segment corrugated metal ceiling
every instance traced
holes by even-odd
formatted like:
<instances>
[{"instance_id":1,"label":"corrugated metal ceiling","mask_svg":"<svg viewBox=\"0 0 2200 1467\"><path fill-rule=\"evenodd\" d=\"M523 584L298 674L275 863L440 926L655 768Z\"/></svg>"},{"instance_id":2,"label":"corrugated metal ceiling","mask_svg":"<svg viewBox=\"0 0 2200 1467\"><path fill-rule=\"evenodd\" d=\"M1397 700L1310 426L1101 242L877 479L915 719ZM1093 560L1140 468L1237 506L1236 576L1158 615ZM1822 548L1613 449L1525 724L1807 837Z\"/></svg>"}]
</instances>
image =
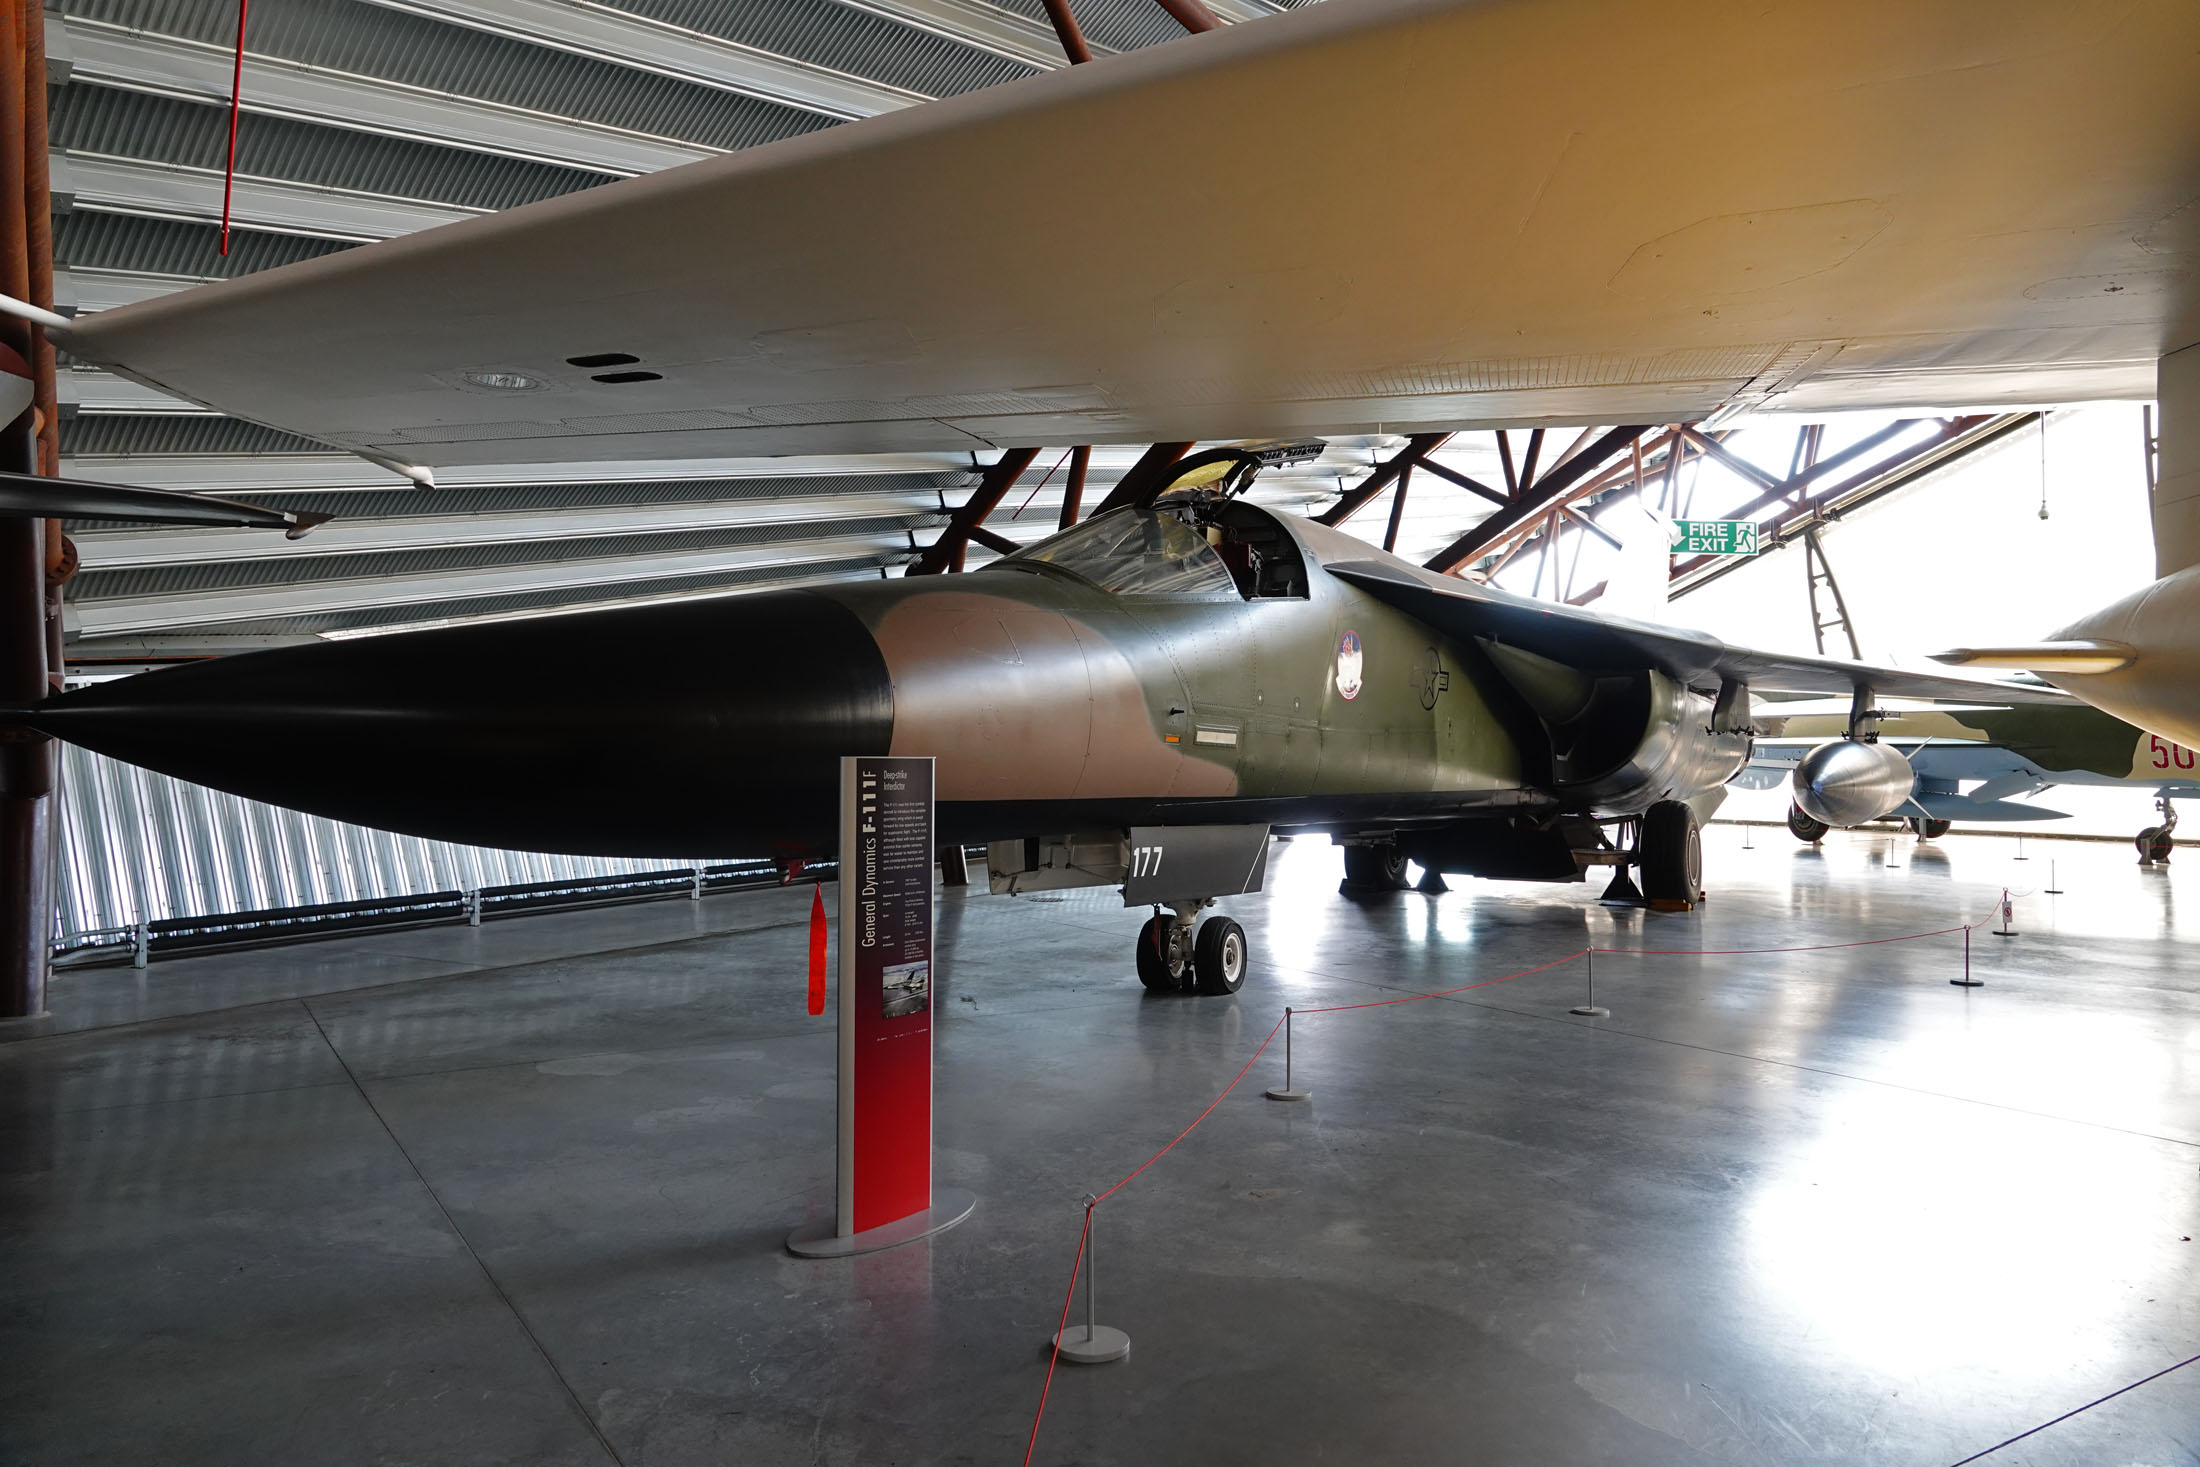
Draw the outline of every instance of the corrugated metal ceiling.
<instances>
[{"instance_id":1,"label":"corrugated metal ceiling","mask_svg":"<svg viewBox=\"0 0 2200 1467\"><path fill-rule=\"evenodd\" d=\"M999 54L977 30L957 39L957 16L999 34L999 14L980 0L941 0L922 27L855 0L619 0L572 7L573 33L518 31L562 13L555 7L430 0L408 8L357 0L252 0L237 165L244 175L442 208L503 209L594 185L610 175L531 159L605 156L579 144L609 128L705 150L734 150L838 124L830 89L896 106L909 96L946 96L1035 74L1036 65ZM177 597L208 597L208 623L234 634L238 593L342 580L386 585L385 605L243 624L266 635L349 630L594 603L622 595L616 569L589 585L503 595L438 594L439 577L499 568L757 547L802 540L811 573L843 576L878 568L881 533L929 530L937 511L881 516L878 500L818 515L830 495L961 490L964 472L849 476L792 462L783 477L668 477L661 466L594 472L575 484L547 465L542 481L429 493L405 487L249 496L344 515L367 548L317 555L309 541L252 558L100 570L93 555L69 593L87 611L159 596L169 626ZM49 90L55 153L203 176L222 167L228 150L228 112L187 76L165 89L158 69L233 44L237 0L58 0L59 27L83 26L108 56L131 56L137 67L87 73ZM164 218L174 207L114 198L111 182L99 205L56 218L56 258L65 269L97 272L103 301L276 267L351 247L349 241L316 234L311 213L281 222L298 233L234 229L224 256L215 225ZM126 411L130 393L89 392L83 400L117 410L80 412L63 424L64 458L139 461L138 481L158 484L162 463L188 459L197 478L263 455L330 455L325 446L207 413ZM313 121L252 111L255 64L271 58L312 69L318 85L346 88L348 110ZM1153 0L1072 0L1085 31L1099 46L1127 50L1183 34ZM420 92L472 105L448 114L480 122L441 138L373 124L389 98ZM630 594L651 599L785 581L788 567L746 567L633 580ZM614 14L627 37L666 37L691 57L721 58L726 71L667 75L640 44L622 53L600 24ZM712 505L711 528L628 532L616 522L621 509ZM530 150L497 131L514 108L533 114L528 125L573 128L574 147ZM538 523L468 526L467 515L587 513L587 533L544 535ZM773 76L820 79L815 101L799 106L762 80ZM772 502L793 495L813 500L794 523L770 524ZM1046 32L1042 0L1004 0L1003 8ZM419 547L424 523L449 542ZM845 556L810 553L844 541ZM375 548L386 523L393 546Z\"/></svg>"}]
</instances>

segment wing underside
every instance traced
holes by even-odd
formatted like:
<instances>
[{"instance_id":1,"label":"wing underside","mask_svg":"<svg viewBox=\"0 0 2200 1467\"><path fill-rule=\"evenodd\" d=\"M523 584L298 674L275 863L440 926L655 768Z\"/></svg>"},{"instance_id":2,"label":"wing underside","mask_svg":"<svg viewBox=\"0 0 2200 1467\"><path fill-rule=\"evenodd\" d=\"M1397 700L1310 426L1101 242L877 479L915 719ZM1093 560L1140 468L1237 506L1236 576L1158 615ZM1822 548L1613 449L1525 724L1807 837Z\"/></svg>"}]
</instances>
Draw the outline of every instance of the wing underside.
<instances>
[{"instance_id":1,"label":"wing underside","mask_svg":"<svg viewBox=\"0 0 2200 1467\"><path fill-rule=\"evenodd\" d=\"M2080 7L2063 0L1861 0L1830 7L1737 0L1346 0L1249 23L102 313L69 334L71 352L221 411L408 466L1109 443L1506 424L1688 421L1730 404L1823 410L2151 396L2157 355L2199 334L2200 6L2177 0ZM1347 183L1353 198L1410 201L1410 227L1380 227L1318 195Z\"/></svg>"}]
</instances>

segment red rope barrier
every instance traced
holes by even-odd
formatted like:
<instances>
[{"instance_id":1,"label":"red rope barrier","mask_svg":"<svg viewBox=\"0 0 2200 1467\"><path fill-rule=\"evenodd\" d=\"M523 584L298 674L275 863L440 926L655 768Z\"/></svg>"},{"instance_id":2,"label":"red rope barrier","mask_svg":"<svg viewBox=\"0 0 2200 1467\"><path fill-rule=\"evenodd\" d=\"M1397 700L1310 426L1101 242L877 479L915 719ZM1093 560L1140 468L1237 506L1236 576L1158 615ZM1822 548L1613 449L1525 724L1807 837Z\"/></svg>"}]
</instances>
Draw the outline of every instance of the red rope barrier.
<instances>
[{"instance_id":1,"label":"red rope barrier","mask_svg":"<svg viewBox=\"0 0 2200 1467\"><path fill-rule=\"evenodd\" d=\"M1557 967L1596 953L1663 956L1730 956L1820 951L1916 940L1960 932L1967 934L1986 923L1982 921L1933 931L1842 943L1759 949L1634 949L1589 947L1501 977L1446 989L1362 1003L1290 1010L1299 1015L1346 1012L1418 1002L1494 986ZM1048 1367L1024 1459L1025 1467L1030 1465L1059 1355L1059 1343L1077 1287L1077 1273L1089 1242L1093 1208L1136 1179L1196 1130L1239 1085L1287 1022L1280 1017L1230 1081L1195 1119L1159 1150L1088 1204Z\"/></svg>"},{"instance_id":2,"label":"red rope barrier","mask_svg":"<svg viewBox=\"0 0 2200 1467\"><path fill-rule=\"evenodd\" d=\"M1070 1286L1065 1296L1057 1329L1051 1349L1047 1372L1024 1459L1025 1467L1029 1467L1055 1369L1060 1356L1059 1342L1074 1298L1078 1269L1082 1263L1091 1228L1092 1204L1087 1204L1085 1219L1070 1277Z\"/></svg>"},{"instance_id":3,"label":"red rope barrier","mask_svg":"<svg viewBox=\"0 0 2200 1467\"><path fill-rule=\"evenodd\" d=\"M1570 962L1586 955L1591 950L1586 948L1536 966L1494 979L1444 990L1402 996L1398 998L1357 1004L1295 1009L1296 1014L1311 1014L1350 1011L1420 1001L1493 986Z\"/></svg>"},{"instance_id":4,"label":"red rope barrier","mask_svg":"<svg viewBox=\"0 0 2200 1467\"><path fill-rule=\"evenodd\" d=\"M1587 950L1601 954L1696 956L1705 955L1758 955L1831 950L1908 941L1972 930L1984 922L1919 933L1841 943L1791 947L1727 950L1693 949L1659 950L1655 949L1595 948Z\"/></svg>"},{"instance_id":5,"label":"red rope barrier","mask_svg":"<svg viewBox=\"0 0 2200 1467\"><path fill-rule=\"evenodd\" d=\"M1279 1018L1268 1034L1229 1083L1193 1122L1145 1162L1094 1199L1094 1206L1107 1199L1158 1161L1197 1128L1242 1080L1251 1067L1270 1045L1277 1032L1281 1030L1284 1020Z\"/></svg>"}]
</instances>

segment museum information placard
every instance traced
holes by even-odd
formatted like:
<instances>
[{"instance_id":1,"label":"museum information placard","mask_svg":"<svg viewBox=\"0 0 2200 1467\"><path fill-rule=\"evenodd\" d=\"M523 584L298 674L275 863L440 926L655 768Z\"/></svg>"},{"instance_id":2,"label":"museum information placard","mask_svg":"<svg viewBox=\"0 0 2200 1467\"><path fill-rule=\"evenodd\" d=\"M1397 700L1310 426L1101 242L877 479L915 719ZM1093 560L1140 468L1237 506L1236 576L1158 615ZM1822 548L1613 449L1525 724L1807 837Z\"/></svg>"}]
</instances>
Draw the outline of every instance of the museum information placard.
<instances>
[{"instance_id":1,"label":"museum information placard","mask_svg":"<svg viewBox=\"0 0 2200 1467\"><path fill-rule=\"evenodd\" d=\"M934 829L934 761L928 757L861 756L842 759L842 828L840 878L840 1054L838 1228L843 1237L882 1226L931 1207L932 973Z\"/></svg>"}]
</instances>

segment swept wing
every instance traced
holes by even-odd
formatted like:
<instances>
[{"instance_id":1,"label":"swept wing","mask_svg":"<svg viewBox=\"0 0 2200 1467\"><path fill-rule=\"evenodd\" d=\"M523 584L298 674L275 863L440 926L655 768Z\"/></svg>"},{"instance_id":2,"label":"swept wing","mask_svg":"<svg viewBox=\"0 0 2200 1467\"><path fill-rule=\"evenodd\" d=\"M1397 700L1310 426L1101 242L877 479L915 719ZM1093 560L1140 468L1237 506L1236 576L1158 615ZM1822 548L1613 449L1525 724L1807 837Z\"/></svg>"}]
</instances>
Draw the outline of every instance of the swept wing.
<instances>
[{"instance_id":1,"label":"swept wing","mask_svg":"<svg viewBox=\"0 0 2200 1467\"><path fill-rule=\"evenodd\" d=\"M205 405L406 466L946 449L1507 424L1694 421L1723 406L1771 402L1798 410L2150 396L2156 356L2200 336L2200 7L2187 0L1855 0L1835 6L1716 0L1342 0L127 307L77 323L70 350Z\"/></svg>"}]
</instances>

